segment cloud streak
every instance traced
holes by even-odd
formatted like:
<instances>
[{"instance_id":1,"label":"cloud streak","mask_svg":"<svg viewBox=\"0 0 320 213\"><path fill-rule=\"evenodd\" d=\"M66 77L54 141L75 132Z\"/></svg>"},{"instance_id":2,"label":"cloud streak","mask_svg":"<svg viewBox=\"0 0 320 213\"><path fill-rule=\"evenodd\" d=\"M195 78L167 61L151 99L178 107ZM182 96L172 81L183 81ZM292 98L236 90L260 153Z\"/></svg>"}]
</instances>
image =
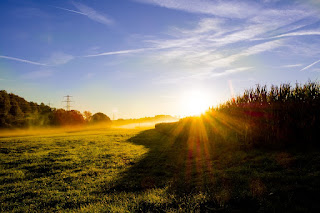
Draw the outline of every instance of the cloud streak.
<instances>
[{"instance_id":1,"label":"cloud streak","mask_svg":"<svg viewBox=\"0 0 320 213\"><path fill-rule=\"evenodd\" d=\"M293 36L307 36L316 35L320 35L320 31L301 31L299 32L294 32L280 35L273 37L275 38L279 38Z\"/></svg>"},{"instance_id":2,"label":"cloud streak","mask_svg":"<svg viewBox=\"0 0 320 213\"><path fill-rule=\"evenodd\" d=\"M294 68L304 66L301 64L291 64L282 66L280 67L287 68Z\"/></svg>"},{"instance_id":3,"label":"cloud streak","mask_svg":"<svg viewBox=\"0 0 320 213\"><path fill-rule=\"evenodd\" d=\"M88 16L86 14L81 12L69 9L61 7L53 6L52 7L66 11L74 13L83 15Z\"/></svg>"},{"instance_id":4,"label":"cloud streak","mask_svg":"<svg viewBox=\"0 0 320 213\"><path fill-rule=\"evenodd\" d=\"M179 10L188 12L192 13L196 13L214 15L222 17L237 18L245 18L253 15L258 12L258 6L252 2L249 4L244 2L234 1L202 0L196 0L198 1L190 0L134 0L142 3L150 4L171 9Z\"/></svg>"},{"instance_id":5,"label":"cloud streak","mask_svg":"<svg viewBox=\"0 0 320 213\"><path fill-rule=\"evenodd\" d=\"M108 25L112 25L113 23L113 21L109 18L108 18L103 14L96 11L94 9L87 6L83 4L79 3L73 2L73 4L80 12L88 17L88 18L93 20L102 24Z\"/></svg>"},{"instance_id":6,"label":"cloud streak","mask_svg":"<svg viewBox=\"0 0 320 213\"><path fill-rule=\"evenodd\" d=\"M276 39L288 37L305 36L320 36L320 31L298 31L294 32L286 33L275 36L264 38L258 38L254 40Z\"/></svg>"},{"instance_id":7,"label":"cloud streak","mask_svg":"<svg viewBox=\"0 0 320 213\"><path fill-rule=\"evenodd\" d=\"M55 52L48 58L44 60L42 61L44 62L37 62L19 58L13 57L8 56L0 55L0 59L2 58L4 59L16 61L20 62L25 63L42 66L56 66L65 64L74 59L75 57L71 55L63 53L64 52Z\"/></svg>"},{"instance_id":8,"label":"cloud streak","mask_svg":"<svg viewBox=\"0 0 320 213\"><path fill-rule=\"evenodd\" d=\"M89 55L81 56L84 57L96 57L101 56L118 55L128 54L142 52L149 50L153 50L156 48L141 48L139 49L133 49L117 51L104 52L102 53Z\"/></svg>"},{"instance_id":9,"label":"cloud streak","mask_svg":"<svg viewBox=\"0 0 320 213\"><path fill-rule=\"evenodd\" d=\"M87 17L92 20L105 25L111 25L113 24L113 20L109 18L105 15L101 13L98 12L92 8L89 7L83 4L75 2L73 2L73 4L79 11L74 10L61 7L53 6L52 7L62 10L77 14L83 15Z\"/></svg>"},{"instance_id":10,"label":"cloud streak","mask_svg":"<svg viewBox=\"0 0 320 213\"><path fill-rule=\"evenodd\" d=\"M225 72L217 73L213 73L209 76L212 78L224 76L236 73L247 71L253 69L253 67L240 67L238 68L230 69L223 71Z\"/></svg>"},{"instance_id":11,"label":"cloud streak","mask_svg":"<svg viewBox=\"0 0 320 213\"><path fill-rule=\"evenodd\" d=\"M7 56L0 55L0 58L11 60L20 62L25 63L36 65L45 66L50 66L48 65L43 63L31 61L29 60L18 58Z\"/></svg>"},{"instance_id":12,"label":"cloud streak","mask_svg":"<svg viewBox=\"0 0 320 213\"><path fill-rule=\"evenodd\" d=\"M313 63L307 66L300 70L301 71L303 71L310 68L320 62L320 60L316 61Z\"/></svg>"}]
</instances>

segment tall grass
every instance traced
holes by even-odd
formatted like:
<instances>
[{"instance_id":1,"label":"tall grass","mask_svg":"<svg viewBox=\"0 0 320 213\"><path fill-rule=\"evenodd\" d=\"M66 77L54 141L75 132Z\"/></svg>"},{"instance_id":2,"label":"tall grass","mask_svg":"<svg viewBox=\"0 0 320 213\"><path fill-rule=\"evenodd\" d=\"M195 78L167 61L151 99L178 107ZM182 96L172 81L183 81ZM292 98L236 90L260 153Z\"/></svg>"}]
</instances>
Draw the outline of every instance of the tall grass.
<instances>
[{"instance_id":1,"label":"tall grass","mask_svg":"<svg viewBox=\"0 0 320 213\"><path fill-rule=\"evenodd\" d=\"M282 84L279 86L272 85L269 90L264 86L257 85L256 88L247 90L241 95L234 98L221 105L216 108L210 108L206 115L212 119L225 124L226 131L230 134L234 134L239 142L246 146L254 145L279 147L279 146L302 145L306 147L320 147L318 140L320 128L320 83L310 82L303 85L297 83L293 88L290 84Z\"/></svg>"}]
</instances>

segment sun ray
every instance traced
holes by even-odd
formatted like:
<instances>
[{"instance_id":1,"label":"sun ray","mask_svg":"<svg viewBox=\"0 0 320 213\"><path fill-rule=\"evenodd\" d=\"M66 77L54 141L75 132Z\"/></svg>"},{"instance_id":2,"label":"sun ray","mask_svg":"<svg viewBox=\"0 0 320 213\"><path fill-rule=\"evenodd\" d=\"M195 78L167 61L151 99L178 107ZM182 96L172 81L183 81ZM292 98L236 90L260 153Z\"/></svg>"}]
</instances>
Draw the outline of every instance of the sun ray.
<instances>
[{"instance_id":1,"label":"sun ray","mask_svg":"<svg viewBox=\"0 0 320 213\"><path fill-rule=\"evenodd\" d=\"M210 97L204 90L198 89L192 89L182 94L180 102L181 106L183 110L184 116L198 116L205 112L210 106Z\"/></svg>"}]
</instances>

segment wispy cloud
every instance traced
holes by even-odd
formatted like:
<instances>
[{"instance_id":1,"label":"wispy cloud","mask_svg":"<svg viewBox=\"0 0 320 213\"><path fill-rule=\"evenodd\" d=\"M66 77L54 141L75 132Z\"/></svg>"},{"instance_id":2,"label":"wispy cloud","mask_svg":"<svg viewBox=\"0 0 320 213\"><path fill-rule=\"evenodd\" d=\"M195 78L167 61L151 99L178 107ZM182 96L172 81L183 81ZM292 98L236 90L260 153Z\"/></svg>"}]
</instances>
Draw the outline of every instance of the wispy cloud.
<instances>
[{"instance_id":1,"label":"wispy cloud","mask_svg":"<svg viewBox=\"0 0 320 213\"><path fill-rule=\"evenodd\" d=\"M302 36L316 36L314 35L318 36L320 35L320 31L315 31L310 30L306 31L299 31L287 33L281 34L279 35L266 38L259 38L255 40L257 40L274 39L287 37Z\"/></svg>"},{"instance_id":2,"label":"wispy cloud","mask_svg":"<svg viewBox=\"0 0 320 213\"><path fill-rule=\"evenodd\" d=\"M148 63L153 63L159 66L169 67L173 69L175 73L181 72L176 79L192 78L215 77L251 70L250 57L270 51L283 51L284 48L298 48L291 42L287 42L294 36L320 35L320 31L312 27L319 19L310 11L303 7L288 6L284 7L272 7L273 1L267 1L263 4L253 3L257 1L240 2L236 1L204 0L192 1L194 0L133 0L138 2L187 12L213 15L201 19L191 28L181 28L172 26L166 36L147 38L141 46L145 48L129 49L103 52L95 54L89 54L81 57L94 57L116 55L127 55L134 56L138 54L147 58ZM101 23L108 24L112 22L91 8L79 3L73 3L78 10L71 10L64 8L58 8L72 12L87 16L93 20ZM302 67L302 64L290 64L282 68Z\"/></svg>"},{"instance_id":3,"label":"wispy cloud","mask_svg":"<svg viewBox=\"0 0 320 213\"><path fill-rule=\"evenodd\" d=\"M265 9L260 11L257 15L239 22L234 22L234 20L219 18L207 18L201 19L193 29L187 29L171 28L169 34L170 37L166 39L160 39L146 40L153 48L159 48L159 51L154 53L154 58L157 58L165 63L170 63L171 61L176 64L180 62L188 66L193 65L202 66L206 66L209 71L213 67L228 67L234 62L242 57L254 55L275 49L286 44L285 40L280 40L280 38L274 38L270 42L270 38L258 39L281 29L287 32L305 25L301 25L300 20L309 15L301 10L293 9L288 9L284 10L278 9ZM145 0L149 2L155 2L156 5L160 4L160 1L151 1ZM191 1L185 1L191 4Z\"/></svg>"},{"instance_id":4,"label":"wispy cloud","mask_svg":"<svg viewBox=\"0 0 320 213\"><path fill-rule=\"evenodd\" d=\"M53 6L52 7L62 10L86 16L90 19L94 21L98 22L105 25L111 25L113 24L113 20L107 17L106 15L99 12L98 12L92 8L89 7L81 3L75 2L73 2L73 4L79 11L61 7Z\"/></svg>"},{"instance_id":5,"label":"wispy cloud","mask_svg":"<svg viewBox=\"0 0 320 213\"><path fill-rule=\"evenodd\" d=\"M155 49L146 55L152 63L166 67L170 67L168 73L157 82L160 83L173 83L190 79L202 79L215 78L221 76L233 75L238 72L244 72L252 69L252 56L272 51L276 54L289 47L291 43L285 38L276 38L270 39L270 35L278 33L286 34L305 26L315 21L313 18L306 21L300 21L309 16L304 10L288 8L282 9L272 9L268 8L261 10L258 14L240 21L236 21L233 19L227 19L214 17L202 19L191 28L186 28L170 27L167 37L149 39L145 40L148 46ZM160 4L160 1L156 1L156 5ZM262 37L266 39L257 39Z\"/></svg>"},{"instance_id":6,"label":"wispy cloud","mask_svg":"<svg viewBox=\"0 0 320 213\"><path fill-rule=\"evenodd\" d=\"M74 59L75 57L69 54L68 54L61 52L54 52L49 58L45 60L46 64L50 65L51 66L56 66L65 64Z\"/></svg>"},{"instance_id":7,"label":"wispy cloud","mask_svg":"<svg viewBox=\"0 0 320 213\"><path fill-rule=\"evenodd\" d=\"M65 8L61 7L53 6L52 7L63 10L74 13L83 15L88 16L86 14L78 11Z\"/></svg>"},{"instance_id":8,"label":"wispy cloud","mask_svg":"<svg viewBox=\"0 0 320 213\"><path fill-rule=\"evenodd\" d=\"M197 13L213 15L220 16L220 17L243 18L251 16L257 13L259 7L251 1L250 4L243 1L229 1L207 0L196 0L198 1L190 0L135 0L135 1L143 3L151 4L162 7L173 9L180 10L193 13Z\"/></svg>"},{"instance_id":9,"label":"wispy cloud","mask_svg":"<svg viewBox=\"0 0 320 213\"><path fill-rule=\"evenodd\" d=\"M303 66L303 64L288 64L290 65L286 65L280 66L283 68L294 68Z\"/></svg>"},{"instance_id":10,"label":"wispy cloud","mask_svg":"<svg viewBox=\"0 0 320 213\"><path fill-rule=\"evenodd\" d=\"M0 58L11 60L17 61L19 62L31 64L43 66L48 66L48 65L43 63L31 61L29 60L18 58L7 56L0 55Z\"/></svg>"},{"instance_id":11,"label":"wispy cloud","mask_svg":"<svg viewBox=\"0 0 320 213\"><path fill-rule=\"evenodd\" d=\"M97 54L88 55L82 56L85 57L95 57L100 56L117 55L128 54L141 52L154 49L156 48L141 48L139 49L131 49L127 50L115 51L105 52Z\"/></svg>"},{"instance_id":12,"label":"wispy cloud","mask_svg":"<svg viewBox=\"0 0 320 213\"><path fill-rule=\"evenodd\" d=\"M199 73L186 76L172 78L168 78L162 79L155 81L156 84L175 84L188 80L202 80L206 79L217 78L226 76L231 75L237 73L248 71L253 69L253 67L239 67L237 68L229 69L219 72L215 72L215 70L207 72L201 72Z\"/></svg>"},{"instance_id":13,"label":"wispy cloud","mask_svg":"<svg viewBox=\"0 0 320 213\"><path fill-rule=\"evenodd\" d=\"M212 73L210 77L212 78L224 76L236 73L247 71L253 69L253 67L240 67L238 68L230 69L223 71L225 72L216 73Z\"/></svg>"},{"instance_id":14,"label":"wispy cloud","mask_svg":"<svg viewBox=\"0 0 320 213\"><path fill-rule=\"evenodd\" d=\"M227 45L219 46L220 44L216 45L207 41L203 39L198 40L197 38L191 39L185 39L181 38L179 43L174 38L172 41L168 40L164 41L164 45L160 40L155 42L157 46L163 48L155 52L153 57L165 63L172 63L176 64L180 62L186 65L184 67L191 67L195 66L198 70L201 66L207 70L211 70L214 68L222 68L229 67L236 61L242 58L258 54L275 49L283 45L283 41L279 40L275 40L256 44L247 44L239 48L238 49L238 53L232 54L232 50L228 53L229 48L224 48L221 52L221 48ZM186 44L176 46L175 43Z\"/></svg>"},{"instance_id":15,"label":"wispy cloud","mask_svg":"<svg viewBox=\"0 0 320 213\"><path fill-rule=\"evenodd\" d=\"M243 50L238 53L219 58L219 59L208 62L208 65L211 65L211 67L216 68L222 68L231 67L233 63L241 59L242 58L258 54L264 52L272 50L281 46L283 42L279 41L271 41L263 43L255 45Z\"/></svg>"},{"instance_id":16,"label":"wispy cloud","mask_svg":"<svg viewBox=\"0 0 320 213\"><path fill-rule=\"evenodd\" d=\"M244 56L248 56L257 54L268 51L272 50L282 45L283 42L280 40L274 40L272 41L266 42L252 46L245 50L241 53L238 55Z\"/></svg>"},{"instance_id":17,"label":"wispy cloud","mask_svg":"<svg viewBox=\"0 0 320 213\"><path fill-rule=\"evenodd\" d=\"M320 60L316 61L313 63L307 66L300 70L301 71L303 71L310 68L320 62Z\"/></svg>"},{"instance_id":18,"label":"wispy cloud","mask_svg":"<svg viewBox=\"0 0 320 213\"><path fill-rule=\"evenodd\" d=\"M175 27L171 27L172 33L171 35L173 36L180 35L186 36L190 35L207 33L218 32L222 33L225 31L221 31L221 26L224 22L224 19L220 18L204 18L200 20L197 26L193 29L183 29Z\"/></svg>"},{"instance_id":19,"label":"wispy cloud","mask_svg":"<svg viewBox=\"0 0 320 213\"><path fill-rule=\"evenodd\" d=\"M315 17L307 18L313 15L302 8L288 6L284 8L277 8L258 6L252 1L250 3L240 3L237 1L218 1L214 0L210 1L206 0L193 1L189 0L134 0L140 2L162 7L194 13L200 13L214 15L201 19L190 28L181 28L173 26L168 31L166 36L149 38L144 40L143 48L104 52L96 54L87 55L83 57L93 57L113 55L128 55L136 53L147 58L148 63L169 68L167 78L160 81L169 83L187 79L203 79L229 75L250 70L252 69L250 57L272 51L283 51L283 48L289 48L291 44L288 37L312 34L316 36L317 30L301 30L317 21ZM287 67L298 67L297 63Z\"/></svg>"},{"instance_id":20,"label":"wispy cloud","mask_svg":"<svg viewBox=\"0 0 320 213\"><path fill-rule=\"evenodd\" d=\"M93 20L102 24L109 25L113 24L113 20L112 20L105 15L101 13L98 12L92 8L89 7L83 4L75 2L73 2L74 5L78 10L89 18Z\"/></svg>"},{"instance_id":21,"label":"wispy cloud","mask_svg":"<svg viewBox=\"0 0 320 213\"><path fill-rule=\"evenodd\" d=\"M0 55L0 59L2 58L4 59L16 61L20 62L25 63L36 65L45 66L56 66L60 65L65 64L74 59L75 57L71 55L63 53L64 52L55 52L57 53L53 53L49 58L43 60L43 62L37 62L19 58L7 56Z\"/></svg>"}]
</instances>

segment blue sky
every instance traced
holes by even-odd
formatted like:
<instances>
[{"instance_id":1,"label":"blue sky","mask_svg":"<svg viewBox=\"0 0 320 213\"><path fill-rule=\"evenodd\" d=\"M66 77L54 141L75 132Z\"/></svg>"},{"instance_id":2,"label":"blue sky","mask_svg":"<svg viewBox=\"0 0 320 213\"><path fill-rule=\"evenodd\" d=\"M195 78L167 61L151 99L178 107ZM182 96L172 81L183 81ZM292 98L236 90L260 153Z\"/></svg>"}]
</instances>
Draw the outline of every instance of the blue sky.
<instances>
[{"instance_id":1,"label":"blue sky","mask_svg":"<svg viewBox=\"0 0 320 213\"><path fill-rule=\"evenodd\" d=\"M48 103L57 108L63 107L63 95L73 95L74 109L82 111L103 112L109 115L115 114L117 118L141 117L159 114L168 114L182 116L193 113L187 106L200 102L198 106L206 107L220 103L256 84L304 83L309 80L319 80L320 70L320 3L316 0L252 0L242 1L198 0L103 0L73 1L57 0L51 1L1 0L0 8L0 88L21 96L31 101Z\"/></svg>"}]
</instances>

